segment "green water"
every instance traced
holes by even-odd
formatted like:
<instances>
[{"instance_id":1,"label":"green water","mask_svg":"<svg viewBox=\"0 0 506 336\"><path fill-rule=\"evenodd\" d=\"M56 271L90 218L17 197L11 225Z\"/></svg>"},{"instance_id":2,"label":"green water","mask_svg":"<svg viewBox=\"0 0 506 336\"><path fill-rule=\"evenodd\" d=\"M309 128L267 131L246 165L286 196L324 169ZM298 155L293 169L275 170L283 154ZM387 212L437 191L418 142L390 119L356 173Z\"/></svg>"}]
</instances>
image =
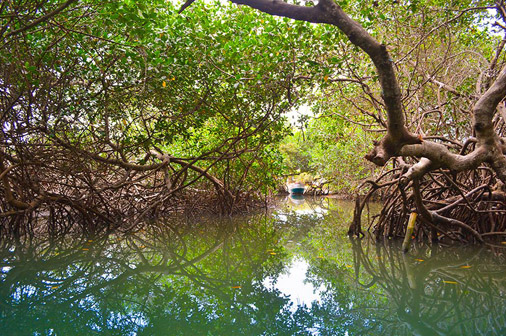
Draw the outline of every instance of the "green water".
<instances>
[{"instance_id":1,"label":"green water","mask_svg":"<svg viewBox=\"0 0 506 336\"><path fill-rule=\"evenodd\" d=\"M135 232L104 234L91 237L76 234L50 239L38 236L19 240L2 238L0 249L0 335L506 335L506 264L503 250L415 247L404 256L396 243L373 244L368 240L349 240L345 235L352 211L351 203L322 198L314 200L284 200L267 214L228 219L206 218L191 220L170 219L149 224Z\"/></svg>"}]
</instances>

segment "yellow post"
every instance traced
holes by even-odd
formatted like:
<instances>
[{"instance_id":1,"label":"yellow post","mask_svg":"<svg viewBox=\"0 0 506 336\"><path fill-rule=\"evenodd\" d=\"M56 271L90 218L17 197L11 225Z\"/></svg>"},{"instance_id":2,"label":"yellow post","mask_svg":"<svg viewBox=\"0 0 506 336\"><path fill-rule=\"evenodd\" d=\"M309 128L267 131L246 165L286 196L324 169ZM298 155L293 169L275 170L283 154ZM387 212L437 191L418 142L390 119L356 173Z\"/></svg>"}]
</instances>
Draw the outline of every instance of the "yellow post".
<instances>
[{"instance_id":1,"label":"yellow post","mask_svg":"<svg viewBox=\"0 0 506 336\"><path fill-rule=\"evenodd\" d=\"M413 212L410 215L407 226L404 240L402 244L402 249L403 253L406 253L409 249L411 241L411 237L413 233L416 220L417 216L417 213Z\"/></svg>"}]
</instances>

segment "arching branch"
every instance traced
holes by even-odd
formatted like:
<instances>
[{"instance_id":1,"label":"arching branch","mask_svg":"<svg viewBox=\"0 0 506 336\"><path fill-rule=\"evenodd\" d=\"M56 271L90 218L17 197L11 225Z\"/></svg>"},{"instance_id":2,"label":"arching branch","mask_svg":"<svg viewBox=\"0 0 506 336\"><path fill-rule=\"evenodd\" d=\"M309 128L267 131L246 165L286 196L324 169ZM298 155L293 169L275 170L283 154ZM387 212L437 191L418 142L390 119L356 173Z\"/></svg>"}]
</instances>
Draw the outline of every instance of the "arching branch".
<instances>
[{"instance_id":1,"label":"arching branch","mask_svg":"<svg viewBox=\"0 0 506 336\"><path fill-rule=\"evenodd\" d=\"M359 24L348 16L339 5L332 0L320 0L317 5L309 7L289 4L285 2L277 0L231 0L231 2L241 5L245 5L271 15L286 17L291 19L315 23L329 24L337 27L347 36L351 43L363 50L370 57L376 68L382 91L382 98L384 102L388 118L387 125L387 134L365 158L379 165L383 165L401 149L403 145L420 143L421 141L418 137L408 131L406 127L402 105L402 95L395 73L393 61L387 50L386 46L380 43L375 39Z\"/></svg>"}]
</instances>

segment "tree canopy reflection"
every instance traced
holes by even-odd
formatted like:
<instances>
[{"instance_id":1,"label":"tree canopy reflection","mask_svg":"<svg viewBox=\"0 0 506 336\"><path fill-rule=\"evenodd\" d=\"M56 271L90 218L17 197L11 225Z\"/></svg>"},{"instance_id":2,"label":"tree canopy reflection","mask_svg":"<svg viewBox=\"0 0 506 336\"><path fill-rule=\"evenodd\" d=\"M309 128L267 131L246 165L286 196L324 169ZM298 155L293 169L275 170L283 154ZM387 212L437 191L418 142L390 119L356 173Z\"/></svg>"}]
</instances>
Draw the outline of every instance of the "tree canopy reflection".
<instances>
[{"instance_id":1,"label":"tree canopy reflection","mask_svg":"<svg viewBox=\"0 0 506 336\"><path fill-rule=\"evenodd\" d=\"M107 232L93 236L68 235L54 240L39 235L1 240L0 328L6 335L167 335L364 335L413 335L503 334L506 321L504 258L498 251L418 247L412 255L403 255L396 244L372 244L366 240L349 240L343 236L351 213L339 203L325 199L315 203L285 205L273 213L226 220L215 218L186 221L178 219L149 223L138 231L121 234ZM294 260L303 260L308 266L305 280L318 290L319 301L297 303L275 286L268 286L266 278L275 284L289 269Z\"/></svg>"}]
</instances>

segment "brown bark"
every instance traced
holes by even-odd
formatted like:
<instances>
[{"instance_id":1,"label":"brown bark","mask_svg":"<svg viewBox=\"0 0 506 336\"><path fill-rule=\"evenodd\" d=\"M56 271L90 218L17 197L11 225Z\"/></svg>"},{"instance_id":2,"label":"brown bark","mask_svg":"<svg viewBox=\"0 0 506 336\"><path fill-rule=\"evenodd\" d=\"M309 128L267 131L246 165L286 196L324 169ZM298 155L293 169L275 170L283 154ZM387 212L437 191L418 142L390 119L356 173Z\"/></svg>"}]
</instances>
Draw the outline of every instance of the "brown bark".
<instances>
[{"instance_id":1,"label":"brown bark","mask_svg":"<svg viewBox=\"0 0 506 336\"><path fill-rule=\"evenodd\" d=\"M383 139L377 143L370 153L366 155L366 159L378 165L384 165L391 157L399 155L409 155L429 158L435 166L452 167L457 164L458 169L463 170L476 168L481 162L487 162L495 169L501 181L506 181L506 160L502 154L502 143L493 129L492 120L498 104L506 96L506 69L502 70L496 81L478 101L473 109L474 119L474 128L477 133L477 138L483 146L478 146L476 151L466 156L458 156L449 152L446 147L432 142L422 141L421 137L414 135L406 129L401 98L401 91L396 76L392 60L385 45L380 44L360 25L349 17L338 4L331 0L320 0L316 6L308 7L289 4L282 1L262 0L230 0L234 3L248 6L269 14L315 23L330 24L339 28L348 38L352 43L360 48L369 55L377 70L382 91L382 96L388 117L387 128L387 133Z\"/></svg>"},{"instance_id":2,"label":"brown bark","mask_svg":"<svg viewBox=\"0 0 506 336\"><path fill-rule=\"evenodd\" d=\"M377 69L379 80L382 90L382 98L384 102L388 118L386 135L365 158L378 165L383 165L393 156L397 154L404 144L416 144L421 143L421 139L406 129L401 98L401 91L396 76L392 60L385 45L379 43L359 24L353 20L343 11L341 7L332 0L320 0L316 6L311 7L292 5L282 1L260 0L230 0L234 3L248 6L269 14L315 23L330 24L340 29L352 43L368 54Z\"/></svg>"},{"instance_id":3,"label":"brown bark","mask_svg":"<svg viewBox=\"0 0 506 336\"><path fill-rule=\"evenodd\" d=\"M400 191L410 184L414 187L413 194L407 197L402 190L402 211L398 211L398 200L393 200L390 209L386 206L379 221L391 218L387 236L397 229L391 220L400 221L404 217L408 203L415 201L416 207L432 228L433 233L441 228L434 226L457 227L470 233L477 242L484 243L483 239L479 232L469 225L455 218L449 218L426 208L422 199L419 183L427 174L437 169L450 169L453 173L476 170L484 163L488 163L499 180L506 184L506 141L498 136L494 128L494 119L499 103L506 97L506 66L500 73L498 77L481 97L473 96L469 98L478 99L472 110L473 118L473 129L476 136L474 150L465 155L468 144L461 146L460 154L453 153L449 147L442 144L426 140L408 131L404 117L401 92L391 58L386 47L378 42L361 26L344 13L341 7L332 0L320 0L316 6L310 7L293 5L277 0L230 0L235 3L249 6L269 14L315 23L329 24L338 27L354 45L362 49L370 57L377 71L382 91L381 95L388 118L386 134L364 158L378 165L385 165L391 157L406 156L422 158L397 179ZM433 82L448 91L461 96L454 88L429 76L427 80ZM350 233L359 235L360 227L356 221L360 208L360 202L357 204L355 220L350 229ZM499 54L505 43L501 43L489 69L495 68ZM454 239L461 239L459 234L449 230L443 232ZM385 232L380 226L375 229L379 235ZM440 189L447 191L455 186L450 185ZM487 81L487 88L491 81ZM499 9L504 9L501 4Z\"/></svg>"}]
</instances>

